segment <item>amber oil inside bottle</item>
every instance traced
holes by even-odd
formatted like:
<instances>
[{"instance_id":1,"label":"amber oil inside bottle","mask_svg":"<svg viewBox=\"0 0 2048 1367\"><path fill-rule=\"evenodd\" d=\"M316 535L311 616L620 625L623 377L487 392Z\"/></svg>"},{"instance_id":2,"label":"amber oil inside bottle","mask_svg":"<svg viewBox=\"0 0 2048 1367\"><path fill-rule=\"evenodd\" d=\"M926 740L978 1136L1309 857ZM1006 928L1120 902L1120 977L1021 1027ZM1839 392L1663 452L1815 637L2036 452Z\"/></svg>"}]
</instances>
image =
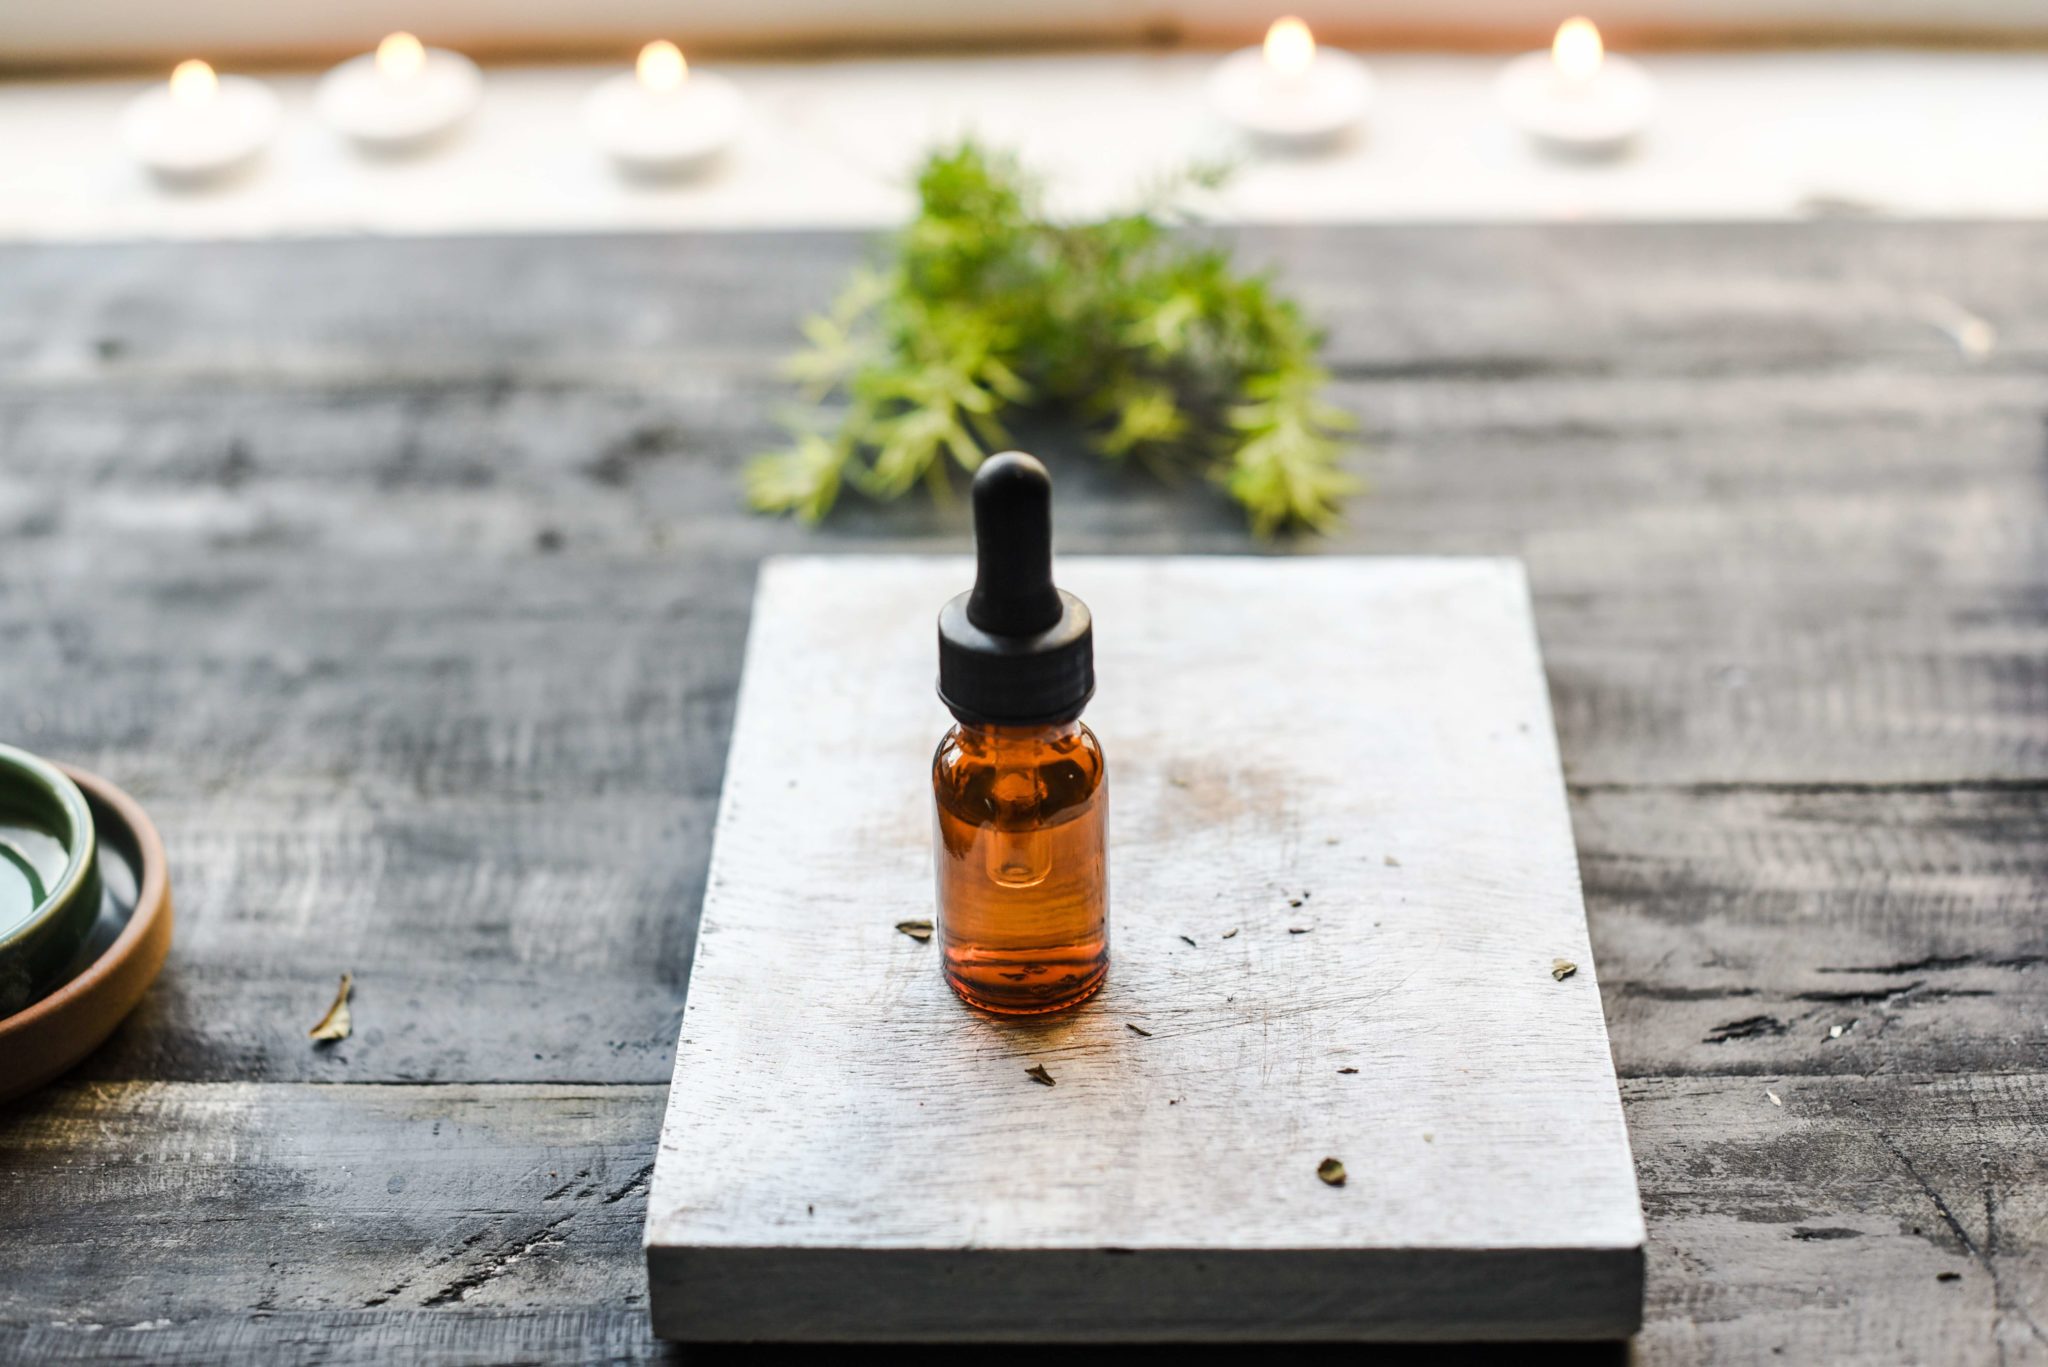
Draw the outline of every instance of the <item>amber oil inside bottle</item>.
<instances>
[{"instance_id":1,"label":"amber oil inside bottle","mask_svg":"<svg viewBox=\"0 0 2048 1367\"><path fill-rule=\"evenodd\" d=\"M1104 760L1094 733L1078 721L1036 726L957 725L942 739L934 758L938 927L947 981L963 999L988 1011L1013 1015L1042 1014L1074 1005L1097 991L1105 977L1109 958Z\"/></svg>"}]
</instances>

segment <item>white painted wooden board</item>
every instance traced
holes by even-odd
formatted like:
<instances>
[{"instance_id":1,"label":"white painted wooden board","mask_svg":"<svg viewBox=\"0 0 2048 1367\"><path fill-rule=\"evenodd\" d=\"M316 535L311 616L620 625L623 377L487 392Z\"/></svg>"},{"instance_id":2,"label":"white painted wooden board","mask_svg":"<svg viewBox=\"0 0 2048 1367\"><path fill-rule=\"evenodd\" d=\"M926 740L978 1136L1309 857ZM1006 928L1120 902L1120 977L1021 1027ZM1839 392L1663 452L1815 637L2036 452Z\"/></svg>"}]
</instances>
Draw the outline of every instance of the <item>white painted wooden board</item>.
<instances>
[{"instance_id":1,"label":"white painted wooden board","mask_svg":"<svg viewBox=\"0 0 2048 1367\"><path fill-rule=\"evenodd\" d=\"M965 559L837 557L770 560L759 585L695 961L646 1225L650 1300L657 1333L687 1340L1230 1340L1623 1337L1639 1324L1644 1229L1586 932L1573 841L1524 576L1509 559L1062 558L1057 575L1096 615L1099 689L1088 715L1109 757L1113 961L1108 986L1074 1014L1037 1023L992 1020L955 1001L939 977L938 950L892 928L932 912L929 756L949 720L933 694L937 608L972 578ZM1341 1189L1316 1177L1325 1156L1349 1168Z\"/></svg>"}]
</instances>

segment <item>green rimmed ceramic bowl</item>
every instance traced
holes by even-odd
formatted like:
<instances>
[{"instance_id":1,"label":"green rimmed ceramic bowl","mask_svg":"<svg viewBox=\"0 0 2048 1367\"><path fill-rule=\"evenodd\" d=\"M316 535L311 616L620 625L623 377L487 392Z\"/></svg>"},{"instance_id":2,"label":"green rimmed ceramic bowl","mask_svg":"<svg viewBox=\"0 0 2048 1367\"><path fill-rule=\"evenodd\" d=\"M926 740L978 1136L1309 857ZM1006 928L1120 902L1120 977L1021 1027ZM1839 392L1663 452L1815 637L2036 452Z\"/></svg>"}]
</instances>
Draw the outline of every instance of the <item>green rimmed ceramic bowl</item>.
<instances>
[{"instance_id":1,"label":"green rimmed ceramic bowl","mask_svg":"<svg viewBox=\"0 0 2048 1367\"><path fill-rule=\"evenodd\" d=\"M53 765L15 747L0 745L0 1020L14 1014L47 993L72 967L100 912L101 888L94 821L85 797L76 784Z\"/></svg>"}]
</instances>

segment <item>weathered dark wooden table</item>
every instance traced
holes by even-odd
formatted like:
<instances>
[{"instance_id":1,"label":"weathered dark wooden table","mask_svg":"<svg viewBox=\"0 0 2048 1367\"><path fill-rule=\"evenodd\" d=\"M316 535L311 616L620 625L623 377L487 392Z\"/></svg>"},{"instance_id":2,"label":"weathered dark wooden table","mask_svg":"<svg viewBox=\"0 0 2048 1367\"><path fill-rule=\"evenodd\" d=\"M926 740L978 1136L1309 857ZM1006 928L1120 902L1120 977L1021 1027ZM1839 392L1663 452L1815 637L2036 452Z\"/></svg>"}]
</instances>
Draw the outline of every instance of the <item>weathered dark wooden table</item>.
<instances>
[{"instance_id":1,"label":"weathered dark wooden table","mask_svg":"<svg viewBox=\"0 0 2048 1367\"><path fill-rule=\"evenodd\" d=\"M758 558L776 549L961 549L962 511L857 506L816 534L738 511L738 465L775 436L776 360L861 247L847 235L753 235L0 249L0 735L115 777L153 809L170 847L181 924L169 968L141 1011L80 1074L0 1114L0 1357L17 1360L474 1362L659 1358L646 1324L639 1232ZM1319 229L1248 234L1330 323L1338 396L1364 417L1371 488L1340 537L1277 549L1516 553L1529 563L1561 734L1596 946L1652 1240L1644 1361L2048 1362L2048 227L1843 224L1765 227ZM1252 552L1234 513L1200 485L1173 488L1062 462L1067 549ZM356 973L355 1037L323 1051L304 1038L344 969Z\"/></svg>"}]
</instances>

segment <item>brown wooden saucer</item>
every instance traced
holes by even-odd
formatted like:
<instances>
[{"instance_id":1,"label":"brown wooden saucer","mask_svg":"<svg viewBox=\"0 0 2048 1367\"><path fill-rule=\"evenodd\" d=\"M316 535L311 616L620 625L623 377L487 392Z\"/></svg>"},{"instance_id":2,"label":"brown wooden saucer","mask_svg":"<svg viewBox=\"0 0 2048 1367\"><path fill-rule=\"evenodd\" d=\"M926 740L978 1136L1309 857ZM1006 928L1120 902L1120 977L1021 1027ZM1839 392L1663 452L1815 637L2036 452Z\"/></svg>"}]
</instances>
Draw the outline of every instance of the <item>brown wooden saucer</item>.
<instances>
[{"instance_id":1,"label":"brown wooden saucer","mask_svg":"<svg viewBox=\"0 0 2048 1367\"><path fill-rule=\"evenodd\" d=\"M60 766L78 784L91 806L98 839L103 888L101 913L76 970L60 987L12 1016L0 1020L0 1101L10 1100L46 1083L77 1064L102 1043L137 1004L162 967L170 945L173 913L164 846L154 825L136 800L104 779L69 766Z\"/></svg>"}]
</instances>

